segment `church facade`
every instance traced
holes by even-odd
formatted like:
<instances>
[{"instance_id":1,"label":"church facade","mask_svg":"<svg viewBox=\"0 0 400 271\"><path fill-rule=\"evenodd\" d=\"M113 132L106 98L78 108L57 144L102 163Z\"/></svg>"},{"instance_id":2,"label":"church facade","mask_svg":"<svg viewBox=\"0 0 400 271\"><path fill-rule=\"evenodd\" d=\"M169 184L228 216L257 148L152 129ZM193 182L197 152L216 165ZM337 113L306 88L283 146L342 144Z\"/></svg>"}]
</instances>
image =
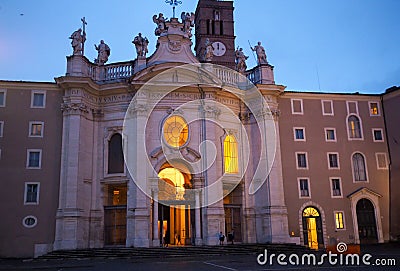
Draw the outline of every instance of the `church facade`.
<instances>
[{"instance_id":1,"label":"church facade","mask_svg":"<svg viewBox=\"0 0 400 271\"><path fill-rule=\"evenodd\" d=\"M390 225L390 217L396 214L391 209L391 190L395 187L397 174L389 176L391 156L388 131L396 138L396 130L388 130L389 122L385 121L384 102L392 109L397 90L381 95L302 93L284 91L285 87L275 83L273 67L267 61L264 49L260 43L252 49L257 52L258 64L254 69L246 69L246 56L235 48L233 2L225 1L199 0L196 12L165 20L162 13L153 17L158 38L156 52L146 57L148 40L140 34L134 40L138 57L133 61L107 64L110 49L103 41L98 47L99 55L94 64L85 57L81 47L85 40L85 32L77 31L72 36L73 55L67 57L67 72L52 83L0 81L0 147L1 151L0 172L6 179L8 189L2 191L4 217L9 223L1 225L2 244L0 252L3 257L23 257L38 256L53 250L96 248L109 246L148 247L172 245L218 245L221 233L237 243L296 243L315 249L339 242L354 243L380 243L395 239L398 234L398 225Z\"/></svg>"}]
</instances>

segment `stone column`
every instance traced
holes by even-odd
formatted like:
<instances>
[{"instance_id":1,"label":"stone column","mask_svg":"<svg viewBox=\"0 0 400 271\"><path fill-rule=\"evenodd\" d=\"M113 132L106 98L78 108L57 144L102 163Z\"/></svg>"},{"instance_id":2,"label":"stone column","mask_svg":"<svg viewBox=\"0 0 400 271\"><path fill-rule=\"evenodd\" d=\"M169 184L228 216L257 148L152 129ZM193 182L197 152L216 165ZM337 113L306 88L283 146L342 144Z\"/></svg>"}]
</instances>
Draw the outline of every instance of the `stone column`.
<instances>
[{"instance_id":1,"label":"stone column","mask_svg":"<svg viewBox=\"0 0 400 271\"><path fill-rule=\"evenodd\" d=\"M146 100L137 98L133 107L129 109L125 132L126 133L127 141L124 147L126 155L126 163L132 166L131 171L132 179L129 183L127 219L127 238L126 243L127 247L150 247L150 230L152 226L150 212L150 199L141 189L145 189L147 193L151 193L148 176L148 170L146 161L143 155L146 154L144 140L147 117L147 107Z\"/></svg>"},{"instance_id":2,"label":"stone column","mask_svg":"<svg viewBox=\"0 0 400 271\"><path fill-rule=\"evenodd\" d=\"M159 206L158 199L158 189L153 189L153 243L153 247L157 247L160 246L159 232L158 225L158 215L159 211L158 206Z\"/></svg>"},{"instance_id":3,"label":"stone column","mask_svg":"<svg viewBox=\"0 0 400 271\"><path fill-rule=\"evenodd\" d=\"M70 97L64 98L65 102L62 106L63 114L63 129L62 144L59 197L59 205L56 216L56 228L54 246L54 250L87 248L89 245L89 217L91 198L89 177L91 177L92 163L92 138L93 129L91 121L86 118L89 113L89 109L79 96L82 92L76 89L72 95L77 96L72 98Z\"/></svg>"},{"instance_id":4,"label":"stone column","mask_svg":"<svg viewBox=\"0 0 400 271\"><path fill-rule=\"evenodd\" d=\"M201 224L200 199L200 192L198 191L196 191L195 196L195 231L196 229L195 236L196 236L195 241L195 245L202 245L201 230Z\"/></svg>"}]
</instances>

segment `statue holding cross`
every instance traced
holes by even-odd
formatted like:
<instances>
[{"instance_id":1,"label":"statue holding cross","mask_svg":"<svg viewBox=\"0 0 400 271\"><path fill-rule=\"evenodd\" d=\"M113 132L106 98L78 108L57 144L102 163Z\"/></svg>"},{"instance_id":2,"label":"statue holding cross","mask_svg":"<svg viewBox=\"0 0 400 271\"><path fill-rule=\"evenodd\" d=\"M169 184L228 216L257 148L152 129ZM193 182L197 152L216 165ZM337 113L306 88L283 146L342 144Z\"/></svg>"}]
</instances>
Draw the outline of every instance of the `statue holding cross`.
<instances>
[{"instance_id":1,"label":"statue holding cross","mask_svg":"<svg viewBox=\"0 0 400 271\"><path fill-rule=\"evenodd\" d=\"M84 55L84 44L86 40L85 24L86 26L87 24L86 20L85 22L85 18L84 16L81 20L83 24L83 34L82 32L82 28L80 28L72 33L70 37L69 37L72 41L71 40L71 44L73 48L73 55Z\"/></svg>"}]
</instances>

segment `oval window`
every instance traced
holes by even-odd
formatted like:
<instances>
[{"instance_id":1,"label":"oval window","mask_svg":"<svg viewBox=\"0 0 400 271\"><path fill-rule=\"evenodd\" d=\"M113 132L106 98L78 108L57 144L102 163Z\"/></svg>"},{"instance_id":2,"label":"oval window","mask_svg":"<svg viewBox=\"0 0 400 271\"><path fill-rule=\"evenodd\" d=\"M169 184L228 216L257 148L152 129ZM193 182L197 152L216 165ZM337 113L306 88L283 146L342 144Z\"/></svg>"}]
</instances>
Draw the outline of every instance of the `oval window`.
<instances>
[{"instance_id":1,"label":"oval window","mask_svg":"<svg viewBox=\"0 0 400 271\"><path fill-rule=\"evenodd\" d=\"M37 222L37 218L33 216L28 216L23 219L23 225L28 228L32 228L36 226Z\"/></svg>"}]
</instances>

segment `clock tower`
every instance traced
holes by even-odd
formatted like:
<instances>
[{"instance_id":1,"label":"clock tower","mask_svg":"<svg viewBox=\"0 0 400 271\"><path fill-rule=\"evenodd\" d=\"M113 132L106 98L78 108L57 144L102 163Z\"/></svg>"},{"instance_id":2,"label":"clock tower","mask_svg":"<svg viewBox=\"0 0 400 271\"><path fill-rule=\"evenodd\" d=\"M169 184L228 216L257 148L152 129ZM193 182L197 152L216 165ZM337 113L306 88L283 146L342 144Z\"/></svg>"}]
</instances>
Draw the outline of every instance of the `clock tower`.
<instances>
[{"instance_id":1,"label":"clock tower","mask_svg":"<svg viewBox=\"0 0 400 271\"><path fill-rule=\"evenodd\" d=\"M203 0L199 0L196 10L195 29L196 44L195 47L196 54L200 61L205 63L203 55L204 56L206 48L206 40L208 39L212 43L213 51L213 57L211 63L226 66L233 69L235 68L235 39L234 30L233 9L234 11L233 1Z\"/></svg>"}]
</instances>

